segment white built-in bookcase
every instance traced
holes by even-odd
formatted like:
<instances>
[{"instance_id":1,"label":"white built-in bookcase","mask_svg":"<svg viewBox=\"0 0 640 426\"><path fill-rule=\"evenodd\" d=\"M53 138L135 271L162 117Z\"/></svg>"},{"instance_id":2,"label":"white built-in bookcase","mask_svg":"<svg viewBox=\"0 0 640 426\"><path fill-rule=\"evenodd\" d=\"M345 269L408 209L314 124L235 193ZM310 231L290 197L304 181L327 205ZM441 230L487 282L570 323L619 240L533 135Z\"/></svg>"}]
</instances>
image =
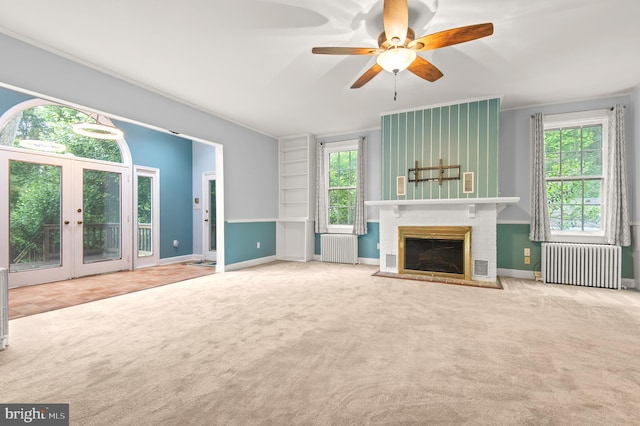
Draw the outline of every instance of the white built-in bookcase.
<instances>
[{"instance_id":1,"label":"white built-in bookcase","mask_svg":"<svg viewBox=\"0 0 640 426\"><path fill-rule=\"evenodd\" d=\"M315 174L316 170L315 159L316 145L314 135L303 135L285 138L279 140L279 216L277 226L277 259L299 261L309 261L313 259L314 252L315 182Z\"/></svg>"}]
</instances>

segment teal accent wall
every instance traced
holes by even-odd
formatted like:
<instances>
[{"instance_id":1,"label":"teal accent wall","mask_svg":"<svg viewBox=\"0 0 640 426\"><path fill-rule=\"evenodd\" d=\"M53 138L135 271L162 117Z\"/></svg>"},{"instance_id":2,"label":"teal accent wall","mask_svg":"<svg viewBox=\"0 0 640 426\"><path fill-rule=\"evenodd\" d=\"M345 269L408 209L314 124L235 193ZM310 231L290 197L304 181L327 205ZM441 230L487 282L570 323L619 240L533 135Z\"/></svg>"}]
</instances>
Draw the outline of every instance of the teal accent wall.
<instances>
[{"instance_id":1,"label":"teal accent wall","mask_svg":"<svg viewBox=\"0 0 640 426\"><path fill-rule=\"evenodd\" d=\"M20 103L35 98L29 95L18 92L1 87L0 88L0 115L4 114L8 110L12 107Z\"/></svg>"},{"instance_id":2,"label":"teal accent wall","mask_svg":"<svg viewBox=\"0 0 640 426\"><path fill-rule=\"evenodd\" d=\"M541 270L541 244L538 242L533 242L529 240L529 224L497 224L497 267L499 268L530 271ZM524 248L528 247L531 251L531 261L530 265L524 265Z\"/></svg>"},{"instance_id":3,"label":"teal accent wall","mask_svg":"<svg viewBox=\"0 0 640 426\"><path fill-rule=\"evenodd\" d=\"M379 226L379 222L367 222L367 234L365 235L359 236L358 243L358 253L359 257L366 258L374 258L379 259L379 249L376 247L380 240Z\"/></svg>"},{"instance_id":4,"label":"teal accent wall","mask_svg":"<svg viewBox=\"0 0 640 426\"><path fill-rule=\"evenodd\" d=\"M227 265L276 255L276 221L272 222L225 222L225 264ZM261 247L257 248L257 242L260 242Z\"/></svg>"},{"instance_id":5,"label":"teal accent wall","mask_svg":"<svg viewBox=\"0 0 640 426\"><path fill-rule=\"evenodd\" d=\"M160 169L160 258L166 258L178 256L189 255L193 254L192 185L192 146L191 141L169 134L125 122L114 122L115 125L123 130L125 139L131 152L133 164L137 165L153 167ZM173 240L179 240L178 248L172 246Z\"/></svg>"},{"instance_id":6,"label":"teal accent wall","mask_svg":"<svg viewBox=\"0 0 640 426\"><path fill-rule=\"evenodd\" d=\"M381 116L382 148L382 200L403 200L498 197L498 155L500 99L490 99L415 111L405 112ZM466 194L462 193L462 179L458 180L444 181L441 186L436 182L420 182L416 185L408 181L414 174L408 175L408 168L414 168L416 159L421 167L437 166L441 158L444 165L461 165L460 174L470 171L474 172L475 184L474 193ZM396 188L397 176L407 176L407 196L398 196ZM438 177L437 171L423 171L422 177ZM453 176L457 174L457 170L448 170L444 176Z\"/></svg>"},{"instance_id":7,"label":"teal accent wall","mask_svg":"<svg viewBox=\"0 0 640 426\"><path fill-rule=\"evenodd\" d=\"M376 247L380 240L379 233L379 222L367 222L367 234L358 237L358 256L361 258L366 258L379 259L379 249ZM314 254L319 256L321 253L321 234L315 233L315 249Z\"/></svg>"},{"instance_id":8,"label":"teal accent wall","mask_svg":"<svg viewBox=\"0 0 640 426\"><path fill-rule=\"evenodd\" d=\"M527 224L497 224L497 267L506 269L523 270L529 271L540 270L541 252L541 243L529 241L529 234L530 226ZM634 275L633 264L633 253L632 246L622 248L622 278L633 279ZM531 265L524 265L524 250L527 246L531 249Z\"/></svg>"}]
</instances>

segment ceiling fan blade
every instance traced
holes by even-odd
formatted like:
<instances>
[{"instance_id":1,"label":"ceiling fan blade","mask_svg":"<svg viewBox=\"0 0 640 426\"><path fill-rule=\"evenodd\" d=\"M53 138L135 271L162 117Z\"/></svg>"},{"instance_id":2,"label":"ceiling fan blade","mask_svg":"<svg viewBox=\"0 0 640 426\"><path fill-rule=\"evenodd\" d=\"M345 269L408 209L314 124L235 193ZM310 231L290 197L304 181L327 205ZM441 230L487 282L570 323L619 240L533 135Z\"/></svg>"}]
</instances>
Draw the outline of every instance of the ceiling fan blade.
<instances>
[{"instance_id":1,"label":"ceiling fan blade","mask_svg":"<svg viewBox=\"0 0 640 426\"><path fill-rule=\"evenodd\" d=\"M351 87L353 89L359 88L368 82L374 77L380 73L384 69L376 63L361 76L358 79Z\"/></svg>"},{"instance_id":2,"label":"ceiling fan blade","mask_svg":"<svg viewBox=\"0 0 640 426\"><path fill-rule=\"evenodd\" d=\"M424 36L411 42L408 47L418 51L431 50L449 46L469 41L488 36L493 34L493 23L479 24L455 28Z\"/></svg>"},{"instance_id":3,"label":"ceiling fan blade","mask_svg":"<svg viewBox=\"0 0 640 426\"><path fill-rule=\"evenodd\" d=\"M428 81L433 82L437 80L443 76L443 73L439 69L429 62L418 55L415 60L411 63L407 69L416 75Z\"/></svg>"},{"instance_id":4,"label":"ceiling fan blade","mask_svg":"<svg viewBox=\"0 0 640 426\"><path fill-rule=\"evenodd\" d=\"M407 36L408 24L408 4L407 0L384 0L383 13L384 30L386 35L386 39L393 45L403 45Z\"/></svg>"},{"instance_id":5,"label":"ceiling fan blade","mask_svg":"<svg viewBox=\"0 0 640 426\"><path fill-rule=\"evenodd\" d=\"M381 53L383 50L375 48L344 47L343 47L312 47L312 53L317 54L349 55L375 55Z\"/></svg>"}]
</instances>

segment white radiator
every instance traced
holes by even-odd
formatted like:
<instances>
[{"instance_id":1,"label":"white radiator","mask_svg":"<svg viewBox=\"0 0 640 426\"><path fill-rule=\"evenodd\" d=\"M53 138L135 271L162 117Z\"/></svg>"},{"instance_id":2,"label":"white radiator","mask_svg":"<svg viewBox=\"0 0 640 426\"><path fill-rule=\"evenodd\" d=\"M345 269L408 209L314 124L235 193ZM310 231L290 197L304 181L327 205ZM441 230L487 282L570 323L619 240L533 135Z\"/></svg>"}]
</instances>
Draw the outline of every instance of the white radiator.
<instances>
[{"instance_id":1,"label":"white radiator","mask_svg":"<svg viewBox=\"0 0 640 426\"><path fill-rule=\"evenodd\" d=\"M8 318L9 314L8 301L8 272L5 268L0 268L0 350L4 350L8 344Z\"/></svg>"},{"instance_id":2,"label":"white radiator","mask_svg":"<svg viewBox=\"0 0 640 426\"><path fill-rule=\"evenodd\" d=\"M543 282L616 289L621 289L621 246L590 244L556 243L543 243L541 265Z\"/></svg>"},{"instance_id":3,"label":"white radiator","mask_svg":"<svg viewBox=\"0 0 640 426\"><path fill-rule=\"evenodd\" d=\"M355 264L358 263L358 239L357 235L345 234L321 234L321 258L322 262L347 263Z\"/></svg>"}]
</instances>

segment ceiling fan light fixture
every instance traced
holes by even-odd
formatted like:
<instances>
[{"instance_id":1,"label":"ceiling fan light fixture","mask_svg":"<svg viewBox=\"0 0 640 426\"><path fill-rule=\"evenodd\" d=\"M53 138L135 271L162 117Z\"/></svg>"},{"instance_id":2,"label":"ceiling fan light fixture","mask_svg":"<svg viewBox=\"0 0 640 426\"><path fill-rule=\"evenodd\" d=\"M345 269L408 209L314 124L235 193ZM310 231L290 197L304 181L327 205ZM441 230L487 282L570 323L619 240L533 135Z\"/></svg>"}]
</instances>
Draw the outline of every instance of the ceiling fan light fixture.
<instances>
[{"instance_id":1,"label":"ceiling fan light fixture","mask_svg":"<svg viewBox=\"0 0 640 426\"><path fill-rule=\"evenodd\" d=\"M89 123L88 121L77 123L73 125L73 131L77 134L87 137L110 140L116 140L123 137L123 131L111 125L104 124L99 122L99 115L96 115L96 123Z\"/></svg>"},{"instance_id":2,"label":"ceiling fan light fixture","mask_svg":"<svg viewBox=\"0 0 640 426\"><path fill-rule=\"evenodd\" d=\"M397 73L406 69L416 58L416 54L413 50L402 47L388 49L377 57L377 63L385 70L392 73Z\"/></svg>"}]
</instances>

